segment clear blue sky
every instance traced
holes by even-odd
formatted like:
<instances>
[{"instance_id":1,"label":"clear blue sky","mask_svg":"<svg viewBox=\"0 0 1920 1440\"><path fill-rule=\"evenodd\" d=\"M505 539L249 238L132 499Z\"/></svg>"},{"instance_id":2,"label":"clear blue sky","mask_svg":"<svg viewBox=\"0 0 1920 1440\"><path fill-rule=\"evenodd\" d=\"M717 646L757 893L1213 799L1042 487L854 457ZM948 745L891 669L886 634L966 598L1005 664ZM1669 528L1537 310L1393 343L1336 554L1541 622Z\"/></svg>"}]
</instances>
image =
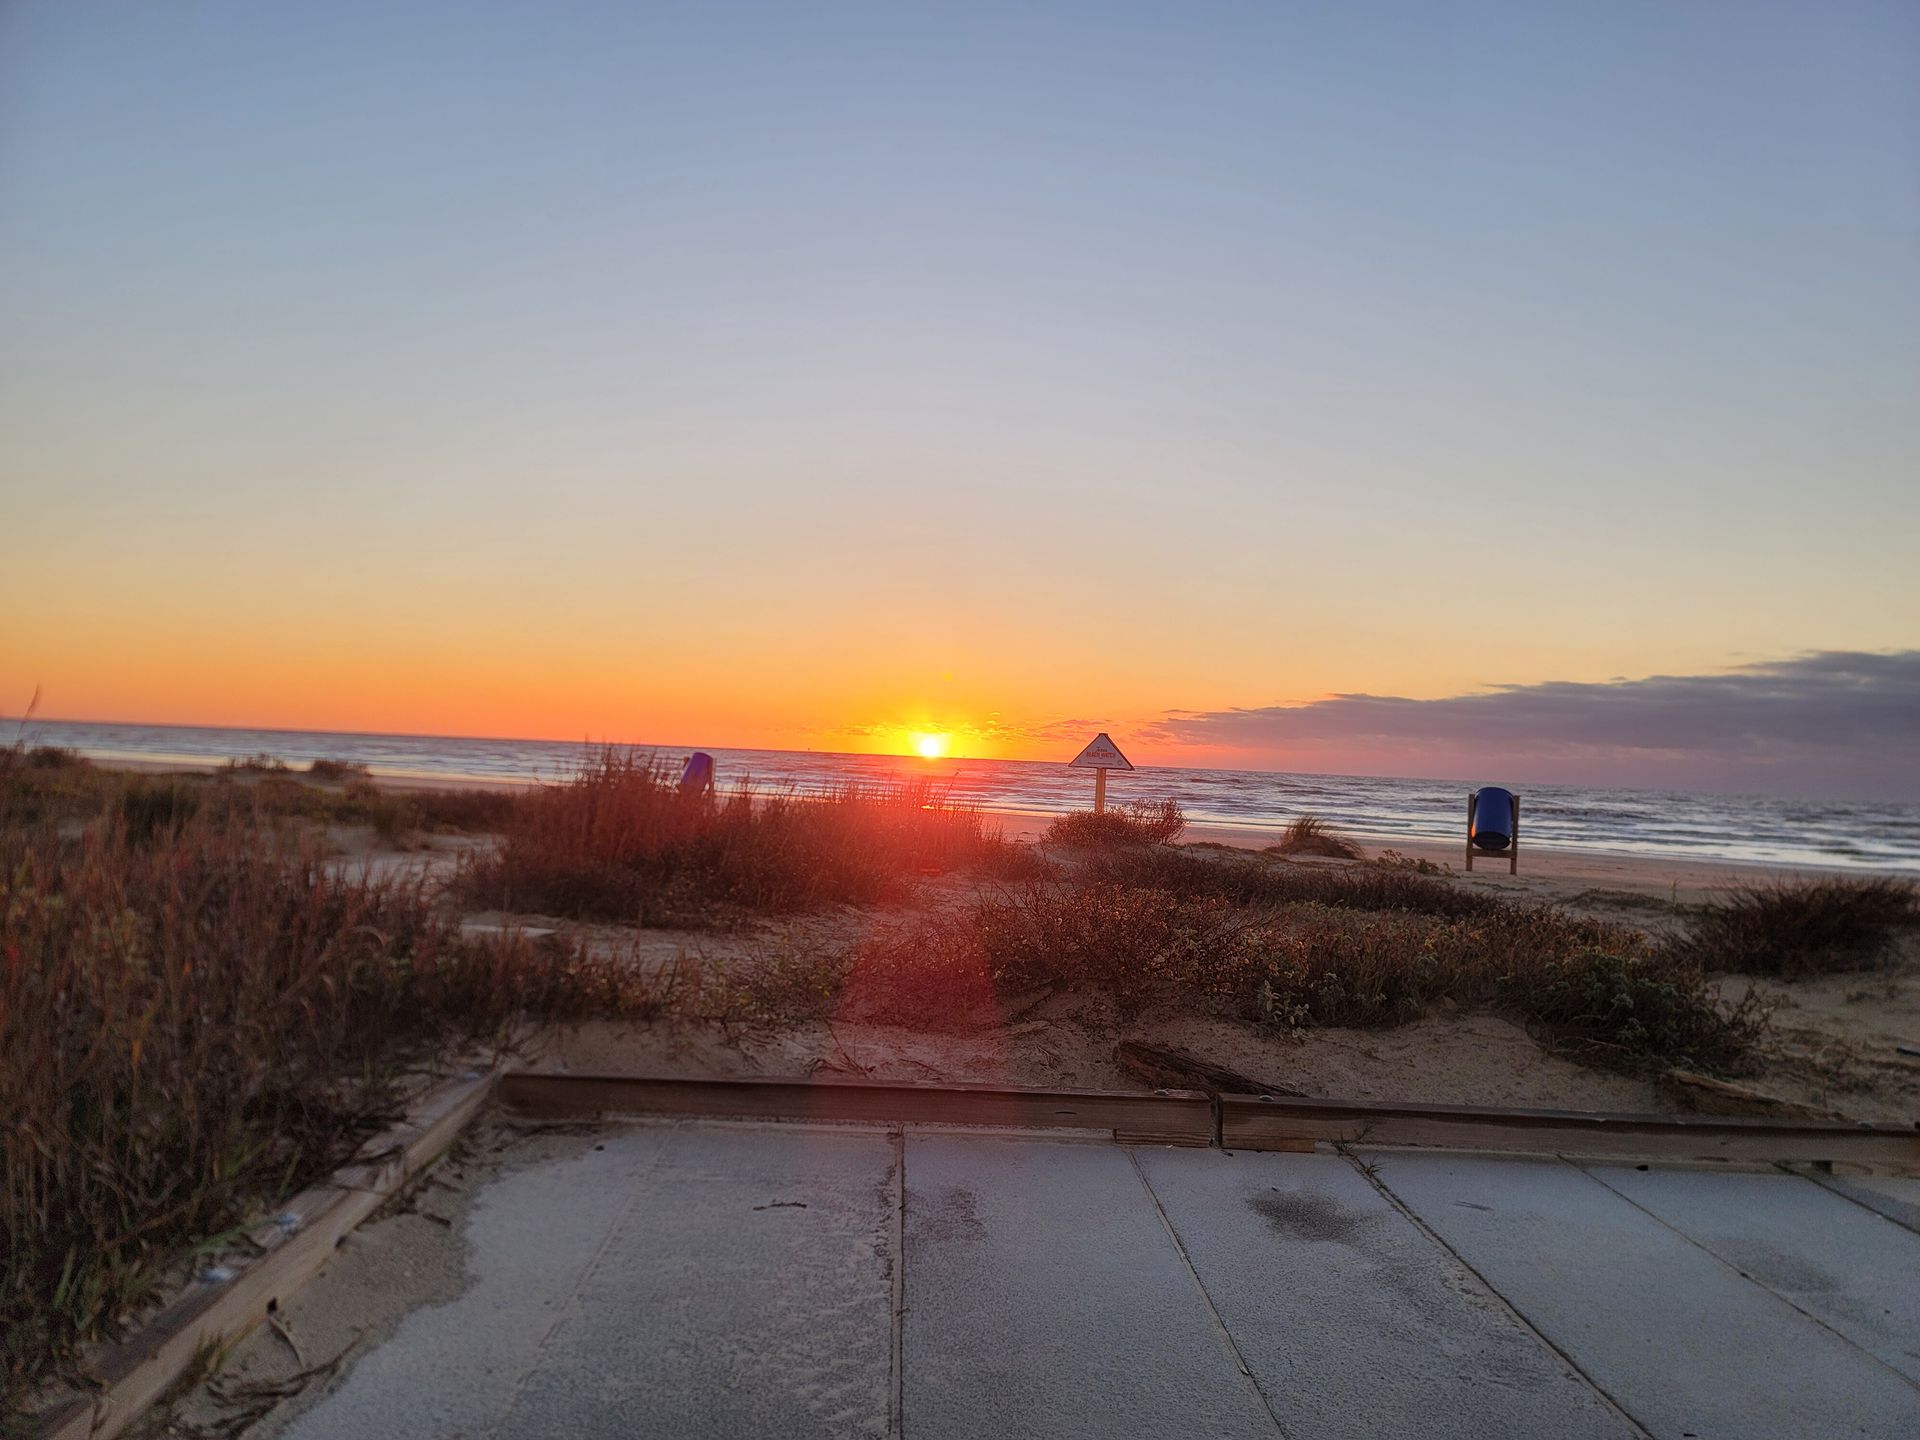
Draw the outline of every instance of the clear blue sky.
<instances>
[{"instance_id":1,"label":"clear blue sky","mask_svg":"<svg viewBox=\"0 0 1920 1440\"><path fill-rule=\"evenodd\" d=\"M46 683L52 713L556 733L667 731L755 743L933 725L1012 751L1059 719L1294 705L1337 691L1435 698L1503 685L1700 673L1814 651L1920 646L1920 6L1910 3L894 4L12 3L0 7L0 603L0 679ZM263 675L252 658L269 642L301 647L311 666ZM1511 609L1460 603L1496 570L1515 586Z\"/></svg>"}]
</instances>

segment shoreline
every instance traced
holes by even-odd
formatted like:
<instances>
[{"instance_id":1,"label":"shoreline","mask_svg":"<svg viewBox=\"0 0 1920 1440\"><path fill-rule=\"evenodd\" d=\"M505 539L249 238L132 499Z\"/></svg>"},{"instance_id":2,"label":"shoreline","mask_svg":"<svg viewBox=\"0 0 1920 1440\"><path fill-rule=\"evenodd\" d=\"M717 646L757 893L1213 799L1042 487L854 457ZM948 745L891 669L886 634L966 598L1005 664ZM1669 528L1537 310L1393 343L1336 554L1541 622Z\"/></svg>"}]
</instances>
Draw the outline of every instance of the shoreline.
<instances>
[{"instance_id":1,"label":"shoreline","mask_svg":"<svg viewBox=\"0 0 1920 1440\"><path fill-rule=\"evenodd\" d=\"M1512 890L1614 889L1671 900L1728 885L1774 877L1913 876L1911 869L1624 852L1523 839L1520 874L1508 875L1506 855L1477 856L1472 874L1465 871L1465 837L1448 841L1344 829L1339 832L1375 854L1389 849L1413 860L1449 867L1456 879ZM384 791L424 793L471 790L519 794L549 781L374 771L366 777ZM1178 844L1211 845L1258 852L1279 840L1282 828L1197 819L1189 822ZM156 759L88 757L104 769L151 774L215 774L226 768L222 764ZM982 805L979 811L1001 826L1009 838L1036 841L1056 816ZM306 779L305 770L289 768L288 775Z\"/></svg>"}]
</instances>

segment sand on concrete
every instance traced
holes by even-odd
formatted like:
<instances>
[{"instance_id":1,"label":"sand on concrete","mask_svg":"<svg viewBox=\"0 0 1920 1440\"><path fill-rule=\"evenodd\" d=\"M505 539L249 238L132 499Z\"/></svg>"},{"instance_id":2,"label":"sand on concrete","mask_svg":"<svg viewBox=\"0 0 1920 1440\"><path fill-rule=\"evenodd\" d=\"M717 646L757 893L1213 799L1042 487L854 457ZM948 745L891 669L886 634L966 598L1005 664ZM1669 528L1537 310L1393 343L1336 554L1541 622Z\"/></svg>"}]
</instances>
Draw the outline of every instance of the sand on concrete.
<instances>
[{"instance_id":1,"label":"sand on concrete","mask_svg":"<svg viewBox=\"0 0 1920 1440\"><path fill-rule=\"evenodd\" d=\"M501 1132L416 1204L445 1220L410 1258L405 1214L376 1219L282 1313L289 1337L354 1347L345 1364L261 1414L198 1392L169 1427L182 1440L237 1434L300 1440L434 1436L867 1436L1430 1435L1434 1436L1907 1435L1920 1423L1920 1371L1911 1352L1920 1233L1810 1175L1720 1167L1654 1167L1357 1147L1347 1154L1256 1154L926 1126L802 1125L662 1119L584 1130ZM247 1342L219 1390L234 1397L298 1374L287 1339L264 1333Z\"/></svg>"},{"instance_id":2,"label":"sand on concrete","mask_svg":"<svg viewBox=\"0 0 1920 1440\"><path fill-rule=\"evenodd\" d=\"M443 1161L346 1236L318 1276L275 1307L269 1320L237 1344L212 1382L195 1385L181 1399L150 1414L136 1434L156 1440L206 1440L238 1432L262 1440L278 1433L325 1395L361 1356L379 1345L409 1313L421 1307L451 1302L471 1285L470 1222L474 1197L484 1186L518 1170L562 1163L601 1143L591 1129L574 1126L520 1126L495 1114L484 1114L466 1129Z\"/></svg>"}]
</instances>

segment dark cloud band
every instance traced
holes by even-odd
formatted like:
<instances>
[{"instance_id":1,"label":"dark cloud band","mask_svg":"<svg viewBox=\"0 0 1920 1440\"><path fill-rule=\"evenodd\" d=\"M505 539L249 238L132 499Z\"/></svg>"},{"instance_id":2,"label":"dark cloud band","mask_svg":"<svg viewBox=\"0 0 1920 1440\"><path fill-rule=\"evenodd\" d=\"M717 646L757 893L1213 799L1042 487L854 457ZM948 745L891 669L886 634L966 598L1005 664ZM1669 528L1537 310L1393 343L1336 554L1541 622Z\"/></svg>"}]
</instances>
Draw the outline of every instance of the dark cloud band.
<instances>
[{"instance_id":1,"label":"dark cloud band","mask_svg":"<svg viewBox=\"0 0 1920 1440\"><path fill-rule=\"evenodd\" d=\"M1335 746L1416 757L1435 753L1579 757L1589 782L1609 759L1619 763L1621 783L1639 783L1650 761L1661 773L1692 763L1710 783L1724 784L1744 773L1816 786L1828 775L1902 795L1920 794L1920 649L1888 653L1830 651L1738 667L1723 673L1590 683L1555 682L1501 686L1482 693L1425 700L1347 693L1300 705L1171 713L1155 726L1155 738L1178 744L1278 753Z\"/></svg>"}]
</instances>

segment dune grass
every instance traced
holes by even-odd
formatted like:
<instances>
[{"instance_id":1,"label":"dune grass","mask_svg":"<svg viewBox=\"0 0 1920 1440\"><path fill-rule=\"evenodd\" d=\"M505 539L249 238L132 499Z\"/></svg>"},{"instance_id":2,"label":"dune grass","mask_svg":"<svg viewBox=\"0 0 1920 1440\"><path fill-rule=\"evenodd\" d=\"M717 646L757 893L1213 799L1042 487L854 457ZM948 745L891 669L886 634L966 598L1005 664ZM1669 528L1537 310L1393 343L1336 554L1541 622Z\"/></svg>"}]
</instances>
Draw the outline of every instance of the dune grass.
<instances>
[{"instance_id":1,"label":"dune grass","mask_svg":"<svg viewBox=\"0 0 1920 1440\"><path fill-rule=\"evenodd\" d=\"M268 756L230 764L210 773L129 773L99 766L67 751L13 748L0 753L0 810L16 819L54 819L85 823L118 814L137 838L198 813L249 816L260 821L370 827L384 844L403 845L422 832L486 833L503 827L517 798L512 791L479 789L400 791L379 786L358 767L342 762L319 761L299 774Z\"/></svg>"},{"instance_id":2,"label":"dune grass","mask_svg":"<svg viewBox=\"0 0 1920 1440\"><path fill-rule=\"evenodd\" d=\"M1592 1059L1635 1070L1675 1065L1733 1075L1749 1067L1769 1020L1763 1001L1722 997L1709 971L1808 974L1874 962L1917 917L1914 886L1888 881L1749 887L1713 902L1688 934L1665 939L1383 864L1302 865L1269 856L1203 854L1171 846L1185 822L1173 804L1062 818L1048 839L1083 853L1057 871L930 786L798 795L683 795L663 765L635 751L604 750L567 782L523 793L391 795L364 777L245 768L220 776L115 775L60 752L0 751L0 1104L15 1123L0 1135L0 1406L10 1404L153 1290L188 1246L228 1231L258 1205L322 1176L390 1111L413 1066L498 1037L522 1018L645 1017L661 1011L772 1023L833 1011L931 1028L989 1022L1049 991L1099 992L1125 1014L1165 1005L1281 1028L1403 1025L1444 1005L1501 1012ZM525 912L653 924L702 924L897 897L922 876L964 869L1002 882L967 900L879 930L853 949L798 945L738 974L694 975L684 1000L631 967L568 947L462 937L454 913L417 878L375 882L334 873L317 852L320 825L495 829L502 843L466 862L459 898Z\"/></svg>"},{"instance_id":3,"label":"dune grass","mask_svg":"<svg viewBox=\"0 0 1920 1440\"><path fill-rule=\"evenodd\" d=\"M1440 1001L1511 1014L1551 1041L1577 1046L1593 1058L1632 1069L1674 1065L1728 1074L1746 1068L1767 1023L1767 1007L1755 998L1725 1001L1698 967L1659 948L1640 932L1544 906L1524 906L1456 890L1405 872L1220 862L1173 854L1088 868L1075 883L1018 885L958 910L876 933L862 948L851 969L861 1012L903 1023L960 1024L1038 990L1089 990L1107 994L1125 1014L1153 1005L1202 1008L1284 1028L1397 1025L1419 1018ZM1299 884L1304 876L1345 878L1345 883Z\"/></svg>"},{"instance_id":4,"label":"dune grass","mask_svg":"<svg viewBox=\"0 0 1920 1440\"><path fill-rule=\"evenodd\" d=\"M91 768L91 762L76 751L60 747L39 745L30 747L16 746L9 752L13 757L12 763L25 770L67 770Z\"/></svg>"},{"instance_id":5,"label":"dune grass","mask_svg":"<svg viewBox=\"0 0 1920 1440\"><path fill-rule=\"evenodd\" d=\"M1298 865L1240 854L1214 855L1164 848L1103 856L1084 869L1090 878L1117 885L1146 888L1190 898L1217 898L1237 905L1274 907L1313 902L1335 908L1375 911L1399 910L1454 918L1495 913L1506 903L1497 896L1396 867L1356 865L1338 867Z\"/></svg>"},{"instance_id":6,"label":"dune grass","mask_svg":"<svg viewBox=\"0 0 1920 1440\"><path fill-rule=\"evenodd\" d=\"M199 777L151 777L154 781L195 788L211 803L251 810L261 817L306 821L316 825L368 826L386 845L404 846L413 835L442 831L490 833L503 827L512 814L516 797L512 792L480 789L403 791L383 787L366 775L347 772L342 783L312 784L289 771L264 771L238 782L217 776L210 785Z\"/></svg>"},{"instance_id":7,"label":"dune grass","mask_svg":"<svg viewBox=\"0 0 1920 1440\"><path fill-rule=\"evenodd\" d=\"M368 766L354 761L323 758L312 759L305 772L313 779L319 781L342 783L353 779L369 777Z\"/></svg>"},{"instance_id":8,"label":"dune grass","mask_svg":"<svg viewBox=\"0 0 1920 1440\"><path fill-rule=\"evenodd\" d=\"M0 751L0 1112L0 1411L3 1415L93 1337L152 1294L187 1248L231 1230L257 1206L284 1197L327 1172L391 1111L411 1069L449 1052L496 1041L522 1016L647 1015L661 1002L654 986L623 965L559 946L467 937L417 879L362 880L328 870L315 848L244 807L155 800L184 793L144 780L82 827L4 802L19 758Z\"/></svg>"},{"instance_id":9,"label":"dune grass","mask_svg":"<svg viewBox=\"0 0 1920 1440\"><path fill-rule=\"evenodd\" d=\"M1709 971L1796 978L1871 968L1890 958L1901 935L1920 928L1920 888L1910 881L1881 877L1784 881L1735 886L1720 893L1698 909L1688 929L1667 942L1672 952Z\"/></svg>"},{"instance_id":10,"label":"dune grass","mask_svg":"<svg viewBox=\"0 0 1920 1440\"><path fill-rule=\"evenodd\" d=\"M292 769L282 758L264 751L248 757L237 757L227 760L221 768L231 774L287 774Z\"/></svg>"},{"instance_id":11,"label":"dune grass","mask_svg":"<svg viewBox=\"0 0 1920 1440\"><path fill-rule=\"evenodd\" d=\"M464 876L464 892L476 903L520 912L661 926L717 924L742 913L777 914L809 910L836 903L870 904L902 893L914 878L968 868L1012 874L1034 863L1025 848L1008 843L974 808L953 805L931 781L878 787L846 786L823 795L682 793L665 763L640 752L609 747L584 764L568 781L517 797L498 851L473 858Z\"/></svg>"},{"instance_id":12,"label":"dune grass","mask_svg":"<svg viewBox=\"0 0 1920 1440\"><path fill-rule=\"evenodd\" d=\"M1171 845L1185 829L1185 817L1176 801L1169 799L1159 802L1140 802L1112 807L1098 813L1090 811L1068 813L1051 822L1043 836L1046 844L1068 849L1105 850Z\"/></svg>"},{"instance_id":13,"label":"dune grass","mask_svg":"<svg viewBox=\"0 0 1920 1440\"><path fill-rule=\"evenodd\" d=\"M1354 860L1364 859L1364 852L1359 845L1338 833L1321 817L1309 813L1299 817L1288 826L1279 842L1267 848L1267 853L1289 856L1302 855Z\"/></svg>"}]
</instances>

